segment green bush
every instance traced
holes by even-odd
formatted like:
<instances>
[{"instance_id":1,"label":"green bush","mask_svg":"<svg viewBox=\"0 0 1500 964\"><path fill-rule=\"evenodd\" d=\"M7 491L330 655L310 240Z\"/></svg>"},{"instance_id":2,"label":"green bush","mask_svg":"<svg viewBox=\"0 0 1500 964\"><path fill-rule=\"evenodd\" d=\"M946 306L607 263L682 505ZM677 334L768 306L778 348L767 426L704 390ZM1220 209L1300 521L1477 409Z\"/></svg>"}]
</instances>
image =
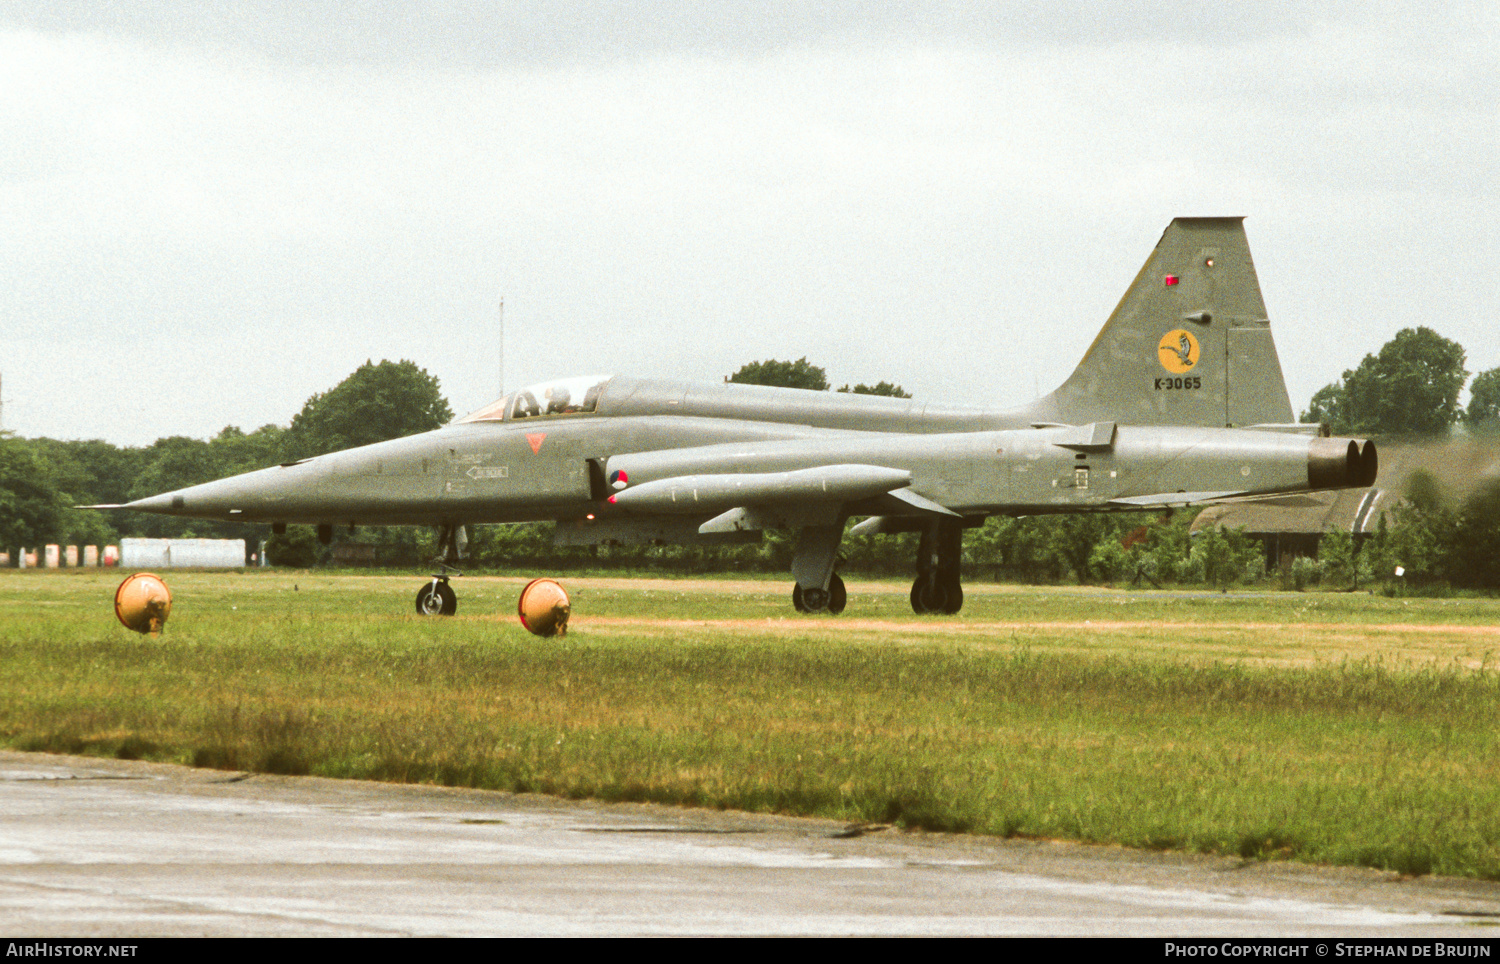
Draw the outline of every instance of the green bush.
<instances>
[{"instance_id":1,"label":"green bush","mask_svg":"<svg viewBox=\"0 0 1500 964\"><path fill-rule=\"evenodd\" d=\"M308 526L290 526L284 534L272 534L266 544L266 556L271 565L297 568L309 568L321 561L323 547L319 544L313 528Z\"/></svg>"}]
</instances>

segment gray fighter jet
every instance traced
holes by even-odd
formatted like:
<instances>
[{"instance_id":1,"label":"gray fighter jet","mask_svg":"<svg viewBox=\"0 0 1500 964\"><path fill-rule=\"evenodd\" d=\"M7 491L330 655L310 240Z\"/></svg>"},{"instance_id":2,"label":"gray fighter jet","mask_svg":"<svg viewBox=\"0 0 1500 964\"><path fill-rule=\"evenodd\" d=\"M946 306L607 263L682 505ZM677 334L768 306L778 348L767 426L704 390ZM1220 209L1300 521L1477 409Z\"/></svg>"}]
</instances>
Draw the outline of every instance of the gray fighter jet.
<instances>
[{"instance_id":1,"label":"gray fighter jet","mask_svg":"<svg viewBox=\"0 0 1500 964\"><path fill-rule=\"evenodd\" d=\"M1376 449L1369 441L1327 437L1326 428L1295 423L1240 217L1174 219L1076 370L1058 390L1022 408L1003 410L862 395L614 376L571 377L517 391L436 431L290 463L129 503L128 509L189 517L316 526L325 544L337 525L422 525L440 528L444 567L417 595L418 612L450 615L457 608L447 569L460 561L465 525L552 520L562 544L705 543L759 539L763 529L796 529L793 604L800 612L841 612L846 587L835 570L847 522L866 533L921 532L911 604L918 613L955 613L961 608L961 534L989 516L1148 510L1299 491L1373 485L1377 467Z\"/></svg>"}]
</instances>

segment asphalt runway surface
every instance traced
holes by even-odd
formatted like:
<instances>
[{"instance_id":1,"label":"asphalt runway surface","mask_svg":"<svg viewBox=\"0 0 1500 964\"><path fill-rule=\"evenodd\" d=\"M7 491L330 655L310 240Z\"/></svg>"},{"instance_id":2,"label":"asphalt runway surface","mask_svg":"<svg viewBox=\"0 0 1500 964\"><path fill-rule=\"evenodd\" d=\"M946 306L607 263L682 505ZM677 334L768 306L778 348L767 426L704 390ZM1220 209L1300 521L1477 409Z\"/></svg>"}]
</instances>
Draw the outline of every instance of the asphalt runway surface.
<instances>
[{"instance_id":1,"label":"asphalt runway surface","mask_svg":"<svg viewBox=\"0 0 1500 964\"><path fill-rule=\"evenodd\" d=\"M1500 884L1433 878L1404 879L1388 873L1077 845L852 828L832 821L639 805L614 805L481 791L199 770L169 765L0 751L0 932L13 937L285 936L926 935L1397 937L1446 936L1487 939L1500 934Z\"/></svg>"}]
</instances>

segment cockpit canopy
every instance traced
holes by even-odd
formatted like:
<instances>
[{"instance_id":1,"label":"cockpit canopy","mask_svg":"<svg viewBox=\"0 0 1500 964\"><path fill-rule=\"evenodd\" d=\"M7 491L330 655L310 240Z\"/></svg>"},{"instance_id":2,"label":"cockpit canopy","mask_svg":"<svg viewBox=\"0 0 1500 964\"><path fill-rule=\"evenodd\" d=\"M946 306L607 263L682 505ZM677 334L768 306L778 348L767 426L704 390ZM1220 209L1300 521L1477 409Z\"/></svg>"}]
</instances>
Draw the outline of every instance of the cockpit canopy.
<instances>
[{"instance_id":1,"label":"cockpit canopy","mask_svg":"<svg viewBox=\"0 0 1500 964\"><path fill-rule=\"evenodd\" d=\"M595 413L601 395L611 375L593 375L560 379L534 385L511 394L458 420L462 423L486 421L550 418Z\"/></svg>"}]
</instances>

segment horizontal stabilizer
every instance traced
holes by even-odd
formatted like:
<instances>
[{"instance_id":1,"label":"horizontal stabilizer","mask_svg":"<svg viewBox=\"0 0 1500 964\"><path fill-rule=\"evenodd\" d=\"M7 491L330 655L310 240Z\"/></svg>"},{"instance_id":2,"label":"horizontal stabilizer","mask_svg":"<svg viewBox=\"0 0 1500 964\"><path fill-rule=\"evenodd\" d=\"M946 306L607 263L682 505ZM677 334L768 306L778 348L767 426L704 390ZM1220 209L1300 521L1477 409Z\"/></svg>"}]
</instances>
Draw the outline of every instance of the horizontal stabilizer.
<instances>
[{"instance_id":1,"label":"horizontal stabilizer","mask_svg":"<svg viewBox=\"0 0 1500 964\"><path fill-rule=\"evenodd\" d=\"M906 470L867 465L852 464L825 466L784 472L699 475L681 476L642 483L618 492L608 499L611 504L634 510L669 513L719 512L744 506L815 502L842 503L878 496L911 485L912 473Z\"/></svg>"},{"instance_id":2,"label":"horizontal stabilizer","mask_svg":"<svg viewBox=\"0 0 1500 964\"><path fill-rule=\"evenodd\" d=\"M1071 427L1052 443L1070 449L1088 452L1095 451L1107 451L1113 447L1117 423L1106 421Z\"/></svg>"},{"instance_id":3,"label":"horizontal stabilizer","mask_svg":"<svg viewBox=\"0 0 1500 964\"><path fill-rule=\"evenodd\" d=\"M1108 504L1114 506L1126 506L1140 508L1167 507L1177 507L1213 501L1246 494L1242 491L1175 492L1111 499Z\"/></svg>"}]
</instances>

